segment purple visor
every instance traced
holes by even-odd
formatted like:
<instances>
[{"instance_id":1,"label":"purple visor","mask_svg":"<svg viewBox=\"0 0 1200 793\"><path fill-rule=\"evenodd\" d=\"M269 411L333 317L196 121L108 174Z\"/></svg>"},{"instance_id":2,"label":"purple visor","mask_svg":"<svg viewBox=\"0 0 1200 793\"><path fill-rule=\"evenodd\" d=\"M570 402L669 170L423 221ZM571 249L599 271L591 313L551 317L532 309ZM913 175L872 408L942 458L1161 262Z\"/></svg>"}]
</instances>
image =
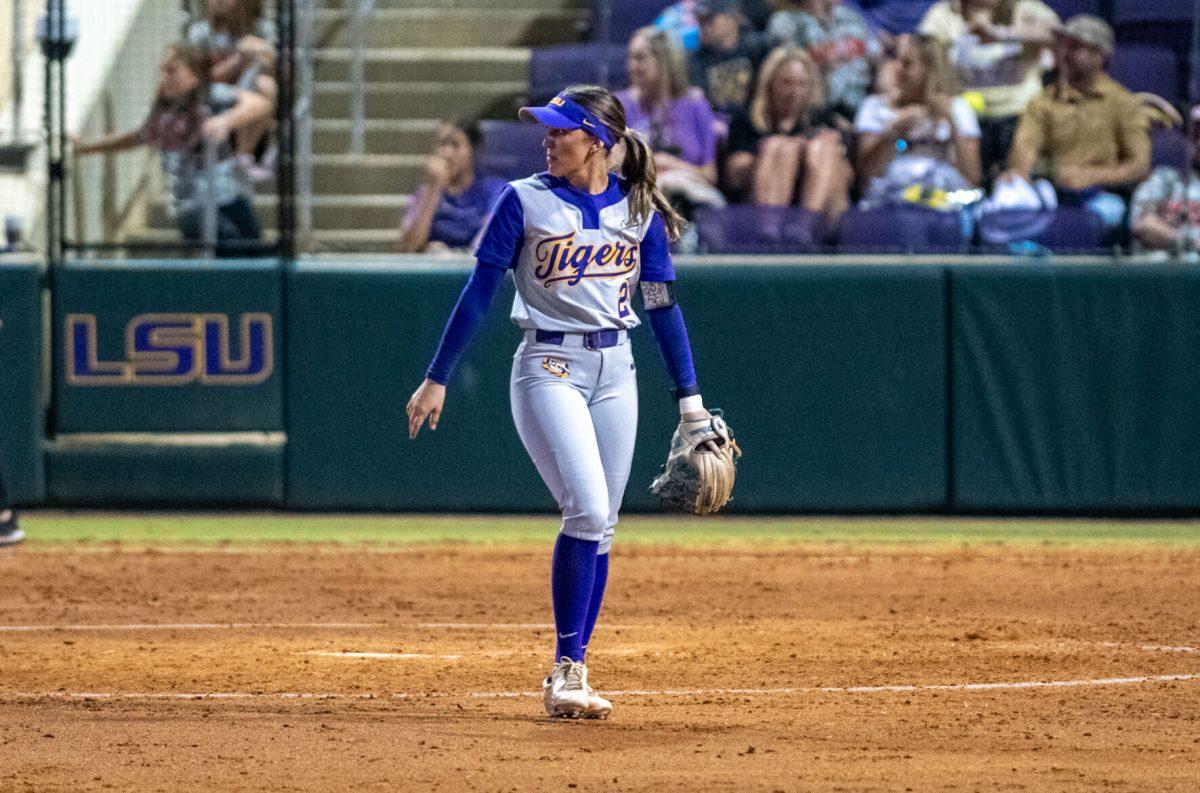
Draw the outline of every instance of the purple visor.
<instances>
[{"instance_id":1,"label":"purple visor","mask_svg":"<svg viewBox=\"0 0 1200 793\"><path fill-rule=\"evenodd\" d=\"M581 129L599 139L608 150L616 144L611 133L601 122L580 105L571 99L560 94L541 107L524 107L519 110L518 117L526 123L537 124L556 129Z\"/></svg>"}]
</instances>

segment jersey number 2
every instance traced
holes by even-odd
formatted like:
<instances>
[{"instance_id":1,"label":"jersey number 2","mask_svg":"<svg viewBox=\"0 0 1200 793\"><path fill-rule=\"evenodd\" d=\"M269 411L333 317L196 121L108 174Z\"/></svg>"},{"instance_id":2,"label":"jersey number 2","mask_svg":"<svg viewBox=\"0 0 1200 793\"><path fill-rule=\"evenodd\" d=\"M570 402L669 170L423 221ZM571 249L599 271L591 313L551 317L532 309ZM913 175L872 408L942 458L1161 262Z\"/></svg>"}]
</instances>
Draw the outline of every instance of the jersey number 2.
<instances>
[{"instance_id":1,"label":"jersey number 2","mask_svg":"<svg viewBox=\"0 0 1200 793\"><path fill-rule=\"evenodd\" d=\"M629 311L630 283L628 279L621 283L619 290L617 308L618 306L618 316L622 318L628 317L630 313Z\"/></svg>"}]
</instances>

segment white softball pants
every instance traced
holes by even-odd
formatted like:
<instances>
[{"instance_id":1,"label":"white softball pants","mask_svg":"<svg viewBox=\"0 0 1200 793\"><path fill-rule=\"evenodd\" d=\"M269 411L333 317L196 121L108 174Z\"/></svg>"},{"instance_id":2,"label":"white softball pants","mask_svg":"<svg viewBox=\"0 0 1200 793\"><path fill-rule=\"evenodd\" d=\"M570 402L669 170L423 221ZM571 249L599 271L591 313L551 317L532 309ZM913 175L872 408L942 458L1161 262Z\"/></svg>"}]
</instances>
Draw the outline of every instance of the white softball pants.
<instances>
[{"instance_id":1,"label":"white softball pants","mask_svg":"<svg viewBox=\"0 0 1200 793\"><path fill-rule=\"evenodd\" d=\"M510 382L510 398L515 425L526 449L562 513L561 531L580 540L599 541L599 554L607 553L611 547L623 495L629 476L635 441L638 410L635 367L628 338L615 346L597 350L584 349L580 335L566 334L563 345L538 343L530 331L516 352Z\"/></svg>"}]
</instances>

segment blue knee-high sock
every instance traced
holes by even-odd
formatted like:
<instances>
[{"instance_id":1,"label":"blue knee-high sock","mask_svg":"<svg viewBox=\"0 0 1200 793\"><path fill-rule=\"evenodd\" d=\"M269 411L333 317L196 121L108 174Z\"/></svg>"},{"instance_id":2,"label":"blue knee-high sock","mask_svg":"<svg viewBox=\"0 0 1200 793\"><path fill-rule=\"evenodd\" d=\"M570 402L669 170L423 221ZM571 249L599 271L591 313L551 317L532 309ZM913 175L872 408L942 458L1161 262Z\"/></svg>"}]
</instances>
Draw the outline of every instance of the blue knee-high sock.
<instances>
[{"instance_id":1,"label":"blue knee-high sock","mask_svg":"<svg viewBox=\"0 0 1200 793\"><path fill-rule=\"evenodd\" d=\"M576 662L583 660L583 636L594 587L599 542L582 540L560 533L553 553L551 582L553 606L557 635L556 662L564 656Z\"/></svg>"},{"instance_id":2,"label":"blue knee-high sock","mask_svg":"<svg viewBox=\"0 0 1200 793\"><path fill-rule=\"evenodd\" d=\"M609 570L609 553L597 555L595 573L590 602L587 614L583 636L583 649L585 654L597 620L604 594Z\"/></svg>"}]
</instances>

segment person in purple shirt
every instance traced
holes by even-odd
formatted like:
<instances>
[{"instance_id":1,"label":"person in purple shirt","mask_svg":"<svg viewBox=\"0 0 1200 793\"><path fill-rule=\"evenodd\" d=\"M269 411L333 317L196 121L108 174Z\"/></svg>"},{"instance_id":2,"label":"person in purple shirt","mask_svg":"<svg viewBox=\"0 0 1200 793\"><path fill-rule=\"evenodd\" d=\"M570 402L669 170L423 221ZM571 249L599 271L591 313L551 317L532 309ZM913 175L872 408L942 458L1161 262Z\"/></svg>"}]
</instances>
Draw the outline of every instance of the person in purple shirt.
<instances>
[{"instance_id":1,"label":"person in purple shirt","mask_svg":"<svg viewBox=\"0 0 1200 793\"><path fill-rule=\"evenodd\" d=\"M629 41L628 66L630 87L616 94L626 109L628 125L647 139L654 154L659 186L673 201L684 199L682 203L697 206L724 203L715 187L717 176L716 152L717 146L716 120L708 101L700 90L689 86L686 58L682 48L670 32L650 27L638 30Z\"/></svg>"},{"instance_id":2,"label":"person in purple shirt","mask_svg":"<svg viewBox=\"0 0 1200 793\"><path fill-rule=\"evenodd\" d=\"M410 203L400 225L398 249L402 253L414 253L442 249L466 249L472 246L506 182L500 177L478 174L474 157L481 137L477 122L442 121L436 133L434 153L427 164L425 179Z\"/></svg>"}]
</instances>

